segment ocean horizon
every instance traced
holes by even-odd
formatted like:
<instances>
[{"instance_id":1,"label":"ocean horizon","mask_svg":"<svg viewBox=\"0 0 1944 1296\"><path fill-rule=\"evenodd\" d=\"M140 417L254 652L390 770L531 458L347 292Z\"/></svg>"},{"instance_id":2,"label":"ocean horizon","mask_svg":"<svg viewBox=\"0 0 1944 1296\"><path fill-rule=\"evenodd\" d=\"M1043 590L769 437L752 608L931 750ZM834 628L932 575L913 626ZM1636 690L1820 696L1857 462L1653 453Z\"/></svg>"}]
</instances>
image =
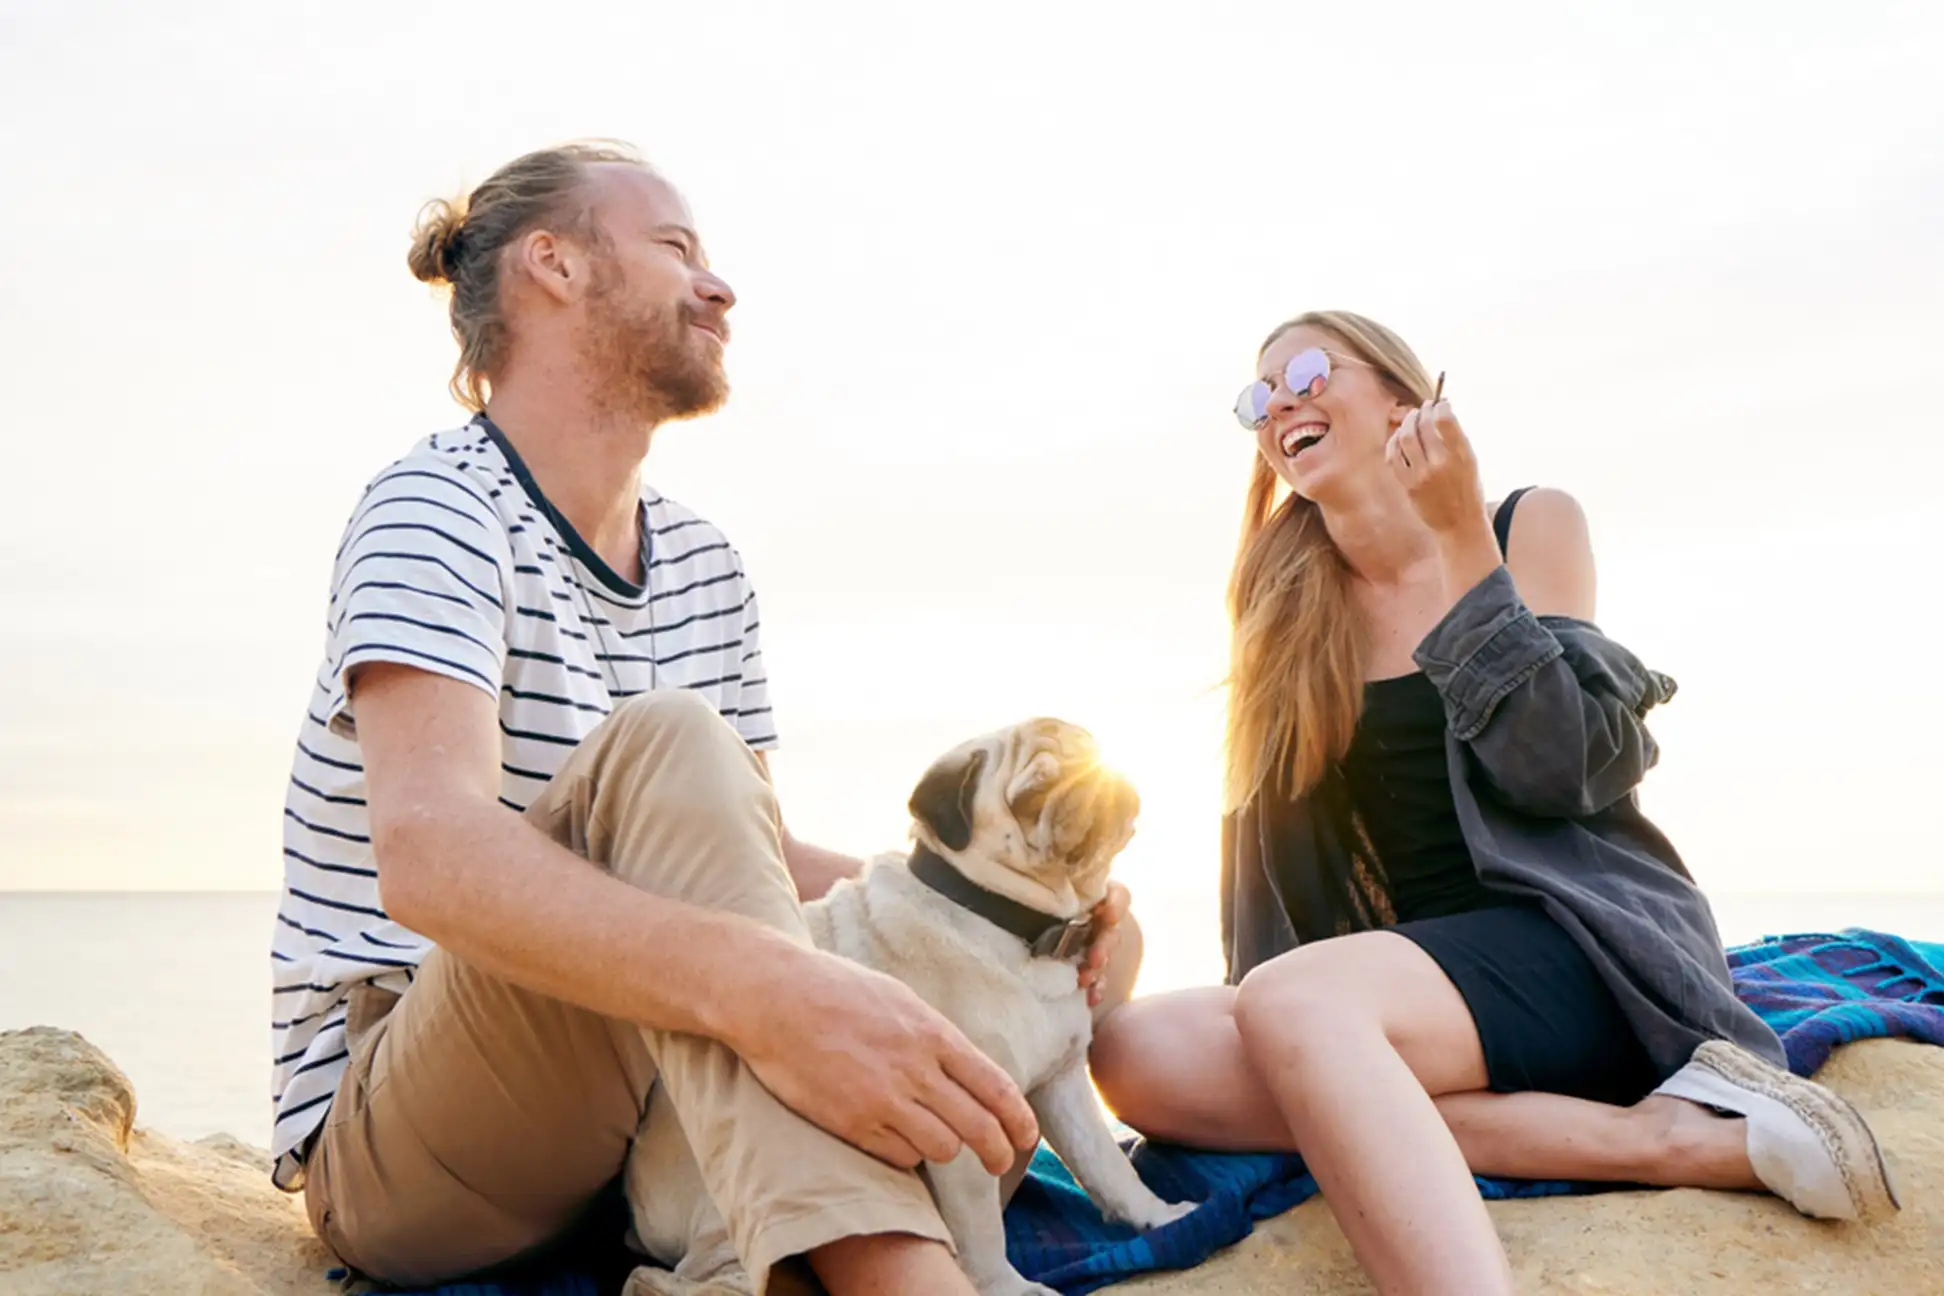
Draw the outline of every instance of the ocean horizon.
<instances>
[{"instance_id":1,"label":"ocean horizon","mask_svg":"<svg viewBox=\"0 0 1944 1296\"><path fill-rule=\"evenodd\" d=\"M270 1124L269 946L277 892L86 892L0 891L0 1031L48 1025L79 1032L109 1055L133 1081L138 1099L137 1123L178 1138L192 1139L221 1132L267 1147ZM1863 927L1923 940L1944 941L1944 889L1925 892L1791 893L1715 892L1711 897L1725 945L1737 945L1770 936ZM1212 887L1136 895L1149 949L1137 992L1151 993L1219 980L1220 962Z\"/></svg>"}]
</instances>

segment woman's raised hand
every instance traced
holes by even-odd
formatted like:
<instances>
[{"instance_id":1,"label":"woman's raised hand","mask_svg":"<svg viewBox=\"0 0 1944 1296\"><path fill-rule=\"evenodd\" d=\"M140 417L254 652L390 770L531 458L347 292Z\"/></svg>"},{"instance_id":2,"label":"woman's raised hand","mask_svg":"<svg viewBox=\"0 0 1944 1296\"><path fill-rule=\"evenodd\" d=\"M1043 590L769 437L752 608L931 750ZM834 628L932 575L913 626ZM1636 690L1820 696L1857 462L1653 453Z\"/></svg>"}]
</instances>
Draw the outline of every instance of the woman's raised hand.
<instances>
[{"instance_id":1,"label":"woman's raised hand","mask_svg":"<svg viewBox=\"0 0 1944 1296\"><path fill-rule=\"evenodd\" d=\"M1482 486L1473 450L1448 401L1439 400L1409 411L1386 445L1386 460L1404 488L1419 516L1431 530L1442 535L1471 530L1483 519L1485 510Z\"/></svg>"}]
</instances>

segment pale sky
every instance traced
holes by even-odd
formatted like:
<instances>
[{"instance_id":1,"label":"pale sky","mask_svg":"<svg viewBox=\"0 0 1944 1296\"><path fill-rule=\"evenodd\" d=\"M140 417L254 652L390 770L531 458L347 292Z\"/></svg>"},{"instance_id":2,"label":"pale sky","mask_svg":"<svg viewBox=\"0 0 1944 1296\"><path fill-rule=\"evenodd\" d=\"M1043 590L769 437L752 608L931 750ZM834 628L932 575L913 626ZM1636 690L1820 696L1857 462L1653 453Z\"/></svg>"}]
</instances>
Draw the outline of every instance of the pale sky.
<instances>
[{"instance_id":1,"label":"pale sky","mask_svg":"<svg viewBox=\"0 0 1944 1296\"><path fill-rule=\"evenodd\" d=\"M589 134L633 140L687 193L717 267L739 291L728 409L659 434L650 478L730 533L763 594L785 813L800 836L859 853L898 844L908 788L933 755L972 732L1040 712L1089 724L1140 783L1148 810L1122 870L1148 903L1212 924L1224 584L1251 446L1227 412L1267 328L1304 308L1349 307L1390 323L1440 370L1495 492L1533 482L1568 488L1587 508L1601 565L1603 626L1683 685L1654 725L1666 754L1643 796L1706 885L1731 891L1944 890L1934 826L1944 706L1938 671L1938 487L1944 480L1944 6L1657 2L1616 4L1195 4L1151 18L1137 5L23 4L0 8L0 114L10 125L1 213L0 368L12 489L0 523L0 888L274 889L287 760L318 659L331 551L361 484L419 436L462 419L443 391L452 353L442 306L403 265L414 211L529 148Z\"/></svg>"}]
</instances>

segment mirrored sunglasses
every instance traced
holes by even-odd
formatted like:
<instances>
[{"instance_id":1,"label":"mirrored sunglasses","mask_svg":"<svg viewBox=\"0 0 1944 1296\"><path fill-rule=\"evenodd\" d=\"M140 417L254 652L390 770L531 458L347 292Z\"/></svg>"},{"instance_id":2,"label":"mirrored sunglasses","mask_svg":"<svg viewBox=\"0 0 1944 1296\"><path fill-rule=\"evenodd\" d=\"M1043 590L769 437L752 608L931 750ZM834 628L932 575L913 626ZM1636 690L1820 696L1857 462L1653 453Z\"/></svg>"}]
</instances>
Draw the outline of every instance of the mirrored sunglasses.
<instances>
[{"instance_id":1,"label":"mirrored sunglasses","mask_svg":"<svg viewBox=\"0 0 1944 1296\"><path fill-rule=\"evenodd\" d=\"M1282 375L1282 389L1312 399L1323 394L1332 371L1330 357L1322 348L1311 348L1294 355L1285 365ZM1237 420L1244 428L1253 432L1260 429L1267 420L1268 406L1275 390L1267 381L1257 380L1243 389L1237 399L1234 409Z\"/></svg>"}]
</instances>

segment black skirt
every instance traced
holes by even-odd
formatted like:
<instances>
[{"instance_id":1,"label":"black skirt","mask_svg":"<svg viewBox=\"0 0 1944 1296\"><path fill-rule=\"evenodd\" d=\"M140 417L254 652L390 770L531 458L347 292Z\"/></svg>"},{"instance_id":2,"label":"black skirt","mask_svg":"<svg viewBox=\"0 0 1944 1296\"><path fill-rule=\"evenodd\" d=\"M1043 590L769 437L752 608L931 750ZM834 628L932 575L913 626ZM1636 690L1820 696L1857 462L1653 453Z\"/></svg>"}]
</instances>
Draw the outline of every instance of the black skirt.
<instances>
[{"instance_id":1,"label":"black skirt","mask_svg":"<svg viewBox=\"0 0 1944 1296\"><path fill-rule=\"evenodd\" d=\"M1520 904L1400 923L1389 929L1414 941L1439 964L1467 1003L1481 1041L1490 1089L1497 1092L1541 1091L1628 1106L1649 1094L1661 1078L1623 1014L1616 999L1574 940L1536 905Z\"/></svg>"}]
</instances>

